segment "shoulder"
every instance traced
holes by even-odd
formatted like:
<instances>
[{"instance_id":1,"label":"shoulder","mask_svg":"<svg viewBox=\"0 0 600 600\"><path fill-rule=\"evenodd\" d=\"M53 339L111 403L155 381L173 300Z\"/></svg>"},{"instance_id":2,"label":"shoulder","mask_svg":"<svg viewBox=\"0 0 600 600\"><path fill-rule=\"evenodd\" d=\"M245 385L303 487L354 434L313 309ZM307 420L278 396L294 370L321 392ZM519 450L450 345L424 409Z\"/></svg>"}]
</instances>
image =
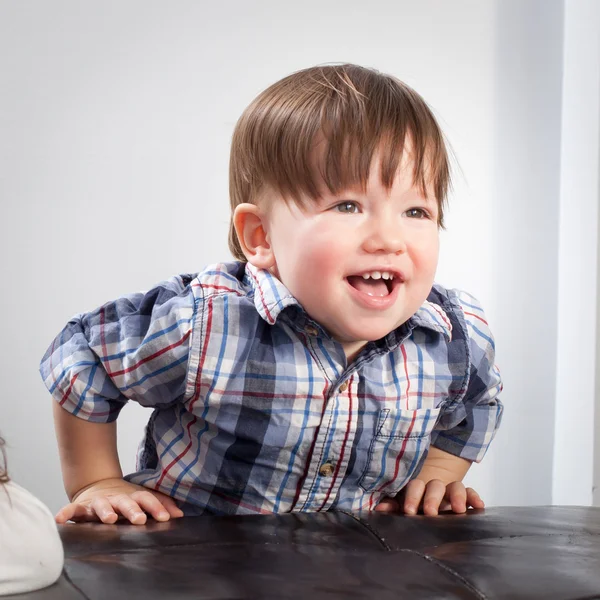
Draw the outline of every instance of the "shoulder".
<instances>
[{"instance_id":1,"label":"shoulder","mask_svg":"<svg viewBox=\"0 0 600 600\"><path fill-rule=\"evenodd\" d=\"M234 262L209 265L199 272L179 274L162 281L147 290L123 296L112 302L107 303L92 313L86 315L93 323L96 316L101 313L102 320L118 321L133 314L147 316L153 319L181 319L191 311L195 312L199 302L211 296L232 293L236 295L244 295L243 280L244 268L243 263Z\"/></svg>"},{"instance_id":2,"label":"shoulder","mask_svg":"<svg viewBox=\"0 0 600 600\"><path fill-rule=\"evenodd\" d=\"M452 310L457 310L461 312L467 312L471 309L478 312L482 312L481 304L478 299L471 294L463 290L454 288L447 288L436 282L432 288L428 296L427 301L438 305L444 308Z\"/></svg>"},{"instance_id":3,"label":"shoulder","mask_svg":"<svg viewBox=\"0 0 600 600\"><path fill-rule=\"evenodd\" d=\"M448 288L436 283L428 296L426 304L435 307L438 312L443 313L450 323L452 341L457 343L462 341L467 344L467 351L471 358L483 352L487 354L495 352L495 342L484 310L479 300L470 293L460 289Z\"/></svg>"},{"instance_id":4,"label":"shoulder","mask_svg":"<svg viewBox=\"0 0 600 600\"><path fill-rule=\"evenodd\" d=\"M68 325L81 323L86 331L93 331L98 326L102 326L106 324L127 322L128 328L134 328L132 319L141 319L145 322L149 320L164 319L179 312L190 310L194 305L192 286L195 276L194 274L179 274L159 282L147 289L123 295L113 300L106 302L92 311L76 314L70 320Z\"/></svg>"},{"instance_id":5,"label":"shoulder","mask_svg":"<svg viewBox=\"0 0 600 600\"><path fill-rule=\"evenodd\" d=\"M238 261L231 261L212 264L207 266L195 276L191 284L194 291L195 295L200 295L206 298L211 296L232 294L235 296L247 296L249 291L245 278L246 274L245 263Z\"/></svg>"},{"instance_id":6,"label":"shoulder","mask_svg":"<svg viewBox=\"0 0 600 600\"><path fill-rule=\"evenodd\" d=\"M436 283L433 287L426 301L440 307L450 318L454 317L459 319L467 324L471 325L479 323L488 327L488 322L481 303L477 298L468 292L460 289L448 288Z\"/></svg>"},{"instance_id":7,"label":"shoulder","mask_svg":"<svg viewBox=\"0 0 600 600\"><path fill-rule=\"evenodd\" d=\"M494 337L487 318L481 303L475 296L463 290L445 288L441 285L435 284L428 300L436 302L443 306L446 313L453 322L453 339L462 338L466 343L467 352L471 363L479 363L483 360L493 364L496 349Z\"/></svg>"}]
</instances>

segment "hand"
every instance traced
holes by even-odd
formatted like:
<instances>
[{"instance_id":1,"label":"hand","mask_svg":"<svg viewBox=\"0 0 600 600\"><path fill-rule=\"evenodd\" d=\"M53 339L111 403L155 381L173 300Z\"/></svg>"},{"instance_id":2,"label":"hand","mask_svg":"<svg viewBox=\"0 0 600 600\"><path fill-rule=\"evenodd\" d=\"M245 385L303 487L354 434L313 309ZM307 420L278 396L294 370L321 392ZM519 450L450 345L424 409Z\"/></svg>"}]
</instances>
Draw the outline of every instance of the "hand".
<instances>
[{"instance_id":1,"label":"hand","mask_svg":"<svg viewBox=\"0 0 600 600\"><path fill-rule=\"evenodd\" d=\"M465 513L468 508L484 508L484 503L476 491L471 488L466 488L462 482L458 481L447 484L438 479L434 479L426 483L419 479L414 479L406 486L396 498L386 498L379 503L375 510L382 512L398 512L414 516L420 509L425 515L432 516L438 515L439 511L451 510L455 513Z\"/></svg>"},{"instance_id":2,"label":"hand","mask_svg":"<svg viewBox=\"0 0 600 600\"><path fill-rule=\"evenodd\" d=\"M183 512L177 506L174 500L169 496L129 482L119 478L101 480L85 488L74 496L73 501L65 506L56 514L55 519L57 523L62 524L70 520L78 522L85 521L98 521L109 524L115 523L120 516L128 520L133 524L142 525L146 523L147 519L146 512L157 521L167 521L171 518L178 518L183 516Z\"/></svg>"}]
</instances>

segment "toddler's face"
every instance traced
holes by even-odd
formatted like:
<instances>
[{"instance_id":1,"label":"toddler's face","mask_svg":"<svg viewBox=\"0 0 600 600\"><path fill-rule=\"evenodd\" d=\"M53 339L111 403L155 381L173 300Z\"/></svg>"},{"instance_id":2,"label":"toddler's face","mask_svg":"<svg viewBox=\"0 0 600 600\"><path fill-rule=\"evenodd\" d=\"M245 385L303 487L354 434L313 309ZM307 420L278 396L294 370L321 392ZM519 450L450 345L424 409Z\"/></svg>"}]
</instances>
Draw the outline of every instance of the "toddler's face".
<instances>
[{"instance_id":1,"label":"toddler's face","mask_svg":"<svg viewBox=\"0 0 600 600\"><path fill-rule=\"evenodd\" d=\"M403 323L416 312L431 291L438 260L439 239L437 202L431 193L426 200L412 181L413 159L405 158L389 193L380 183L378 162L374 161L366 193L349 191L338 196L328 195L318 202L307 200L305 210L275 198L268 211L266 229L275 260L273 271L309 314L342 344L348 357L353 357L367 342L381 338Z\"/></svg>"}]
</instances>

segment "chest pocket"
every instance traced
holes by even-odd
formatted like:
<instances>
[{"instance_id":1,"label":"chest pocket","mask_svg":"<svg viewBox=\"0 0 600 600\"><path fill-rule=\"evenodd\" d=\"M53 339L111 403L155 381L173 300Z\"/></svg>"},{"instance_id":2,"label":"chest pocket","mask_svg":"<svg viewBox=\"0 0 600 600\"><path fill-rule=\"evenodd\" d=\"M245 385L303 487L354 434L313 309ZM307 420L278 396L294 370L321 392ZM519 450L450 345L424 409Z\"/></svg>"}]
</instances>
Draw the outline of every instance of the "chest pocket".
<instances>
[{"instance_id":1,"label":"chest pocket","mask_svg":"<svg viewBox=\"0 0 600 600\"><path fill-rule=\"evenodd\" d=\"M375 435L370 445L365 469L358 483L365 492L377 491L387 496L392 496L399 492L408 482L414 473L430 443L430 436L440 412L440 408L422 408L424 409L393 411L386 409L380 411Z\"/></svg>"}]
</instances>

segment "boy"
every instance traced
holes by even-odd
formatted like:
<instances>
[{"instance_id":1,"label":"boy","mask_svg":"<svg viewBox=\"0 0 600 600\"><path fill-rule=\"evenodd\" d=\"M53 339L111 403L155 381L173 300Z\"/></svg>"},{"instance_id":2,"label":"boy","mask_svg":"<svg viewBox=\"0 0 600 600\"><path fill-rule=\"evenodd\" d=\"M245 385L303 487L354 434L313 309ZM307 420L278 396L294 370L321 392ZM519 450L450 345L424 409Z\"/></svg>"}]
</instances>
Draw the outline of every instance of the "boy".
<instances>
[{"instance_id":1,"label":"boy","mask_svg":"<svg viewBox=\"0 0 600 600\"><path fill-rule=\"evenodd\" d=\"M438 237L449 180L448 158L441 131L421 96L394 78L353 65L309 68L284 78L257 97L240 118L233 135L230 166L231 220L230 247L237 262L214 265L197 274L177 276L147 292L129 295L71 320L49 348L41 363L41 374L52 395L65 487L71 502L56 515L57 521L94 519L112 524L120 515L133 523L204 513L241 514L340 509L436 513L484 507L478 494L461 483L472 461L481 461L501 419L500 378L494 363L494 344L480 306L472 296L433 285L438 256ZM123 478L116 450L116 417L127 399L154 408L138 453L137 472Z\"/></svg>"}]
</instances>

